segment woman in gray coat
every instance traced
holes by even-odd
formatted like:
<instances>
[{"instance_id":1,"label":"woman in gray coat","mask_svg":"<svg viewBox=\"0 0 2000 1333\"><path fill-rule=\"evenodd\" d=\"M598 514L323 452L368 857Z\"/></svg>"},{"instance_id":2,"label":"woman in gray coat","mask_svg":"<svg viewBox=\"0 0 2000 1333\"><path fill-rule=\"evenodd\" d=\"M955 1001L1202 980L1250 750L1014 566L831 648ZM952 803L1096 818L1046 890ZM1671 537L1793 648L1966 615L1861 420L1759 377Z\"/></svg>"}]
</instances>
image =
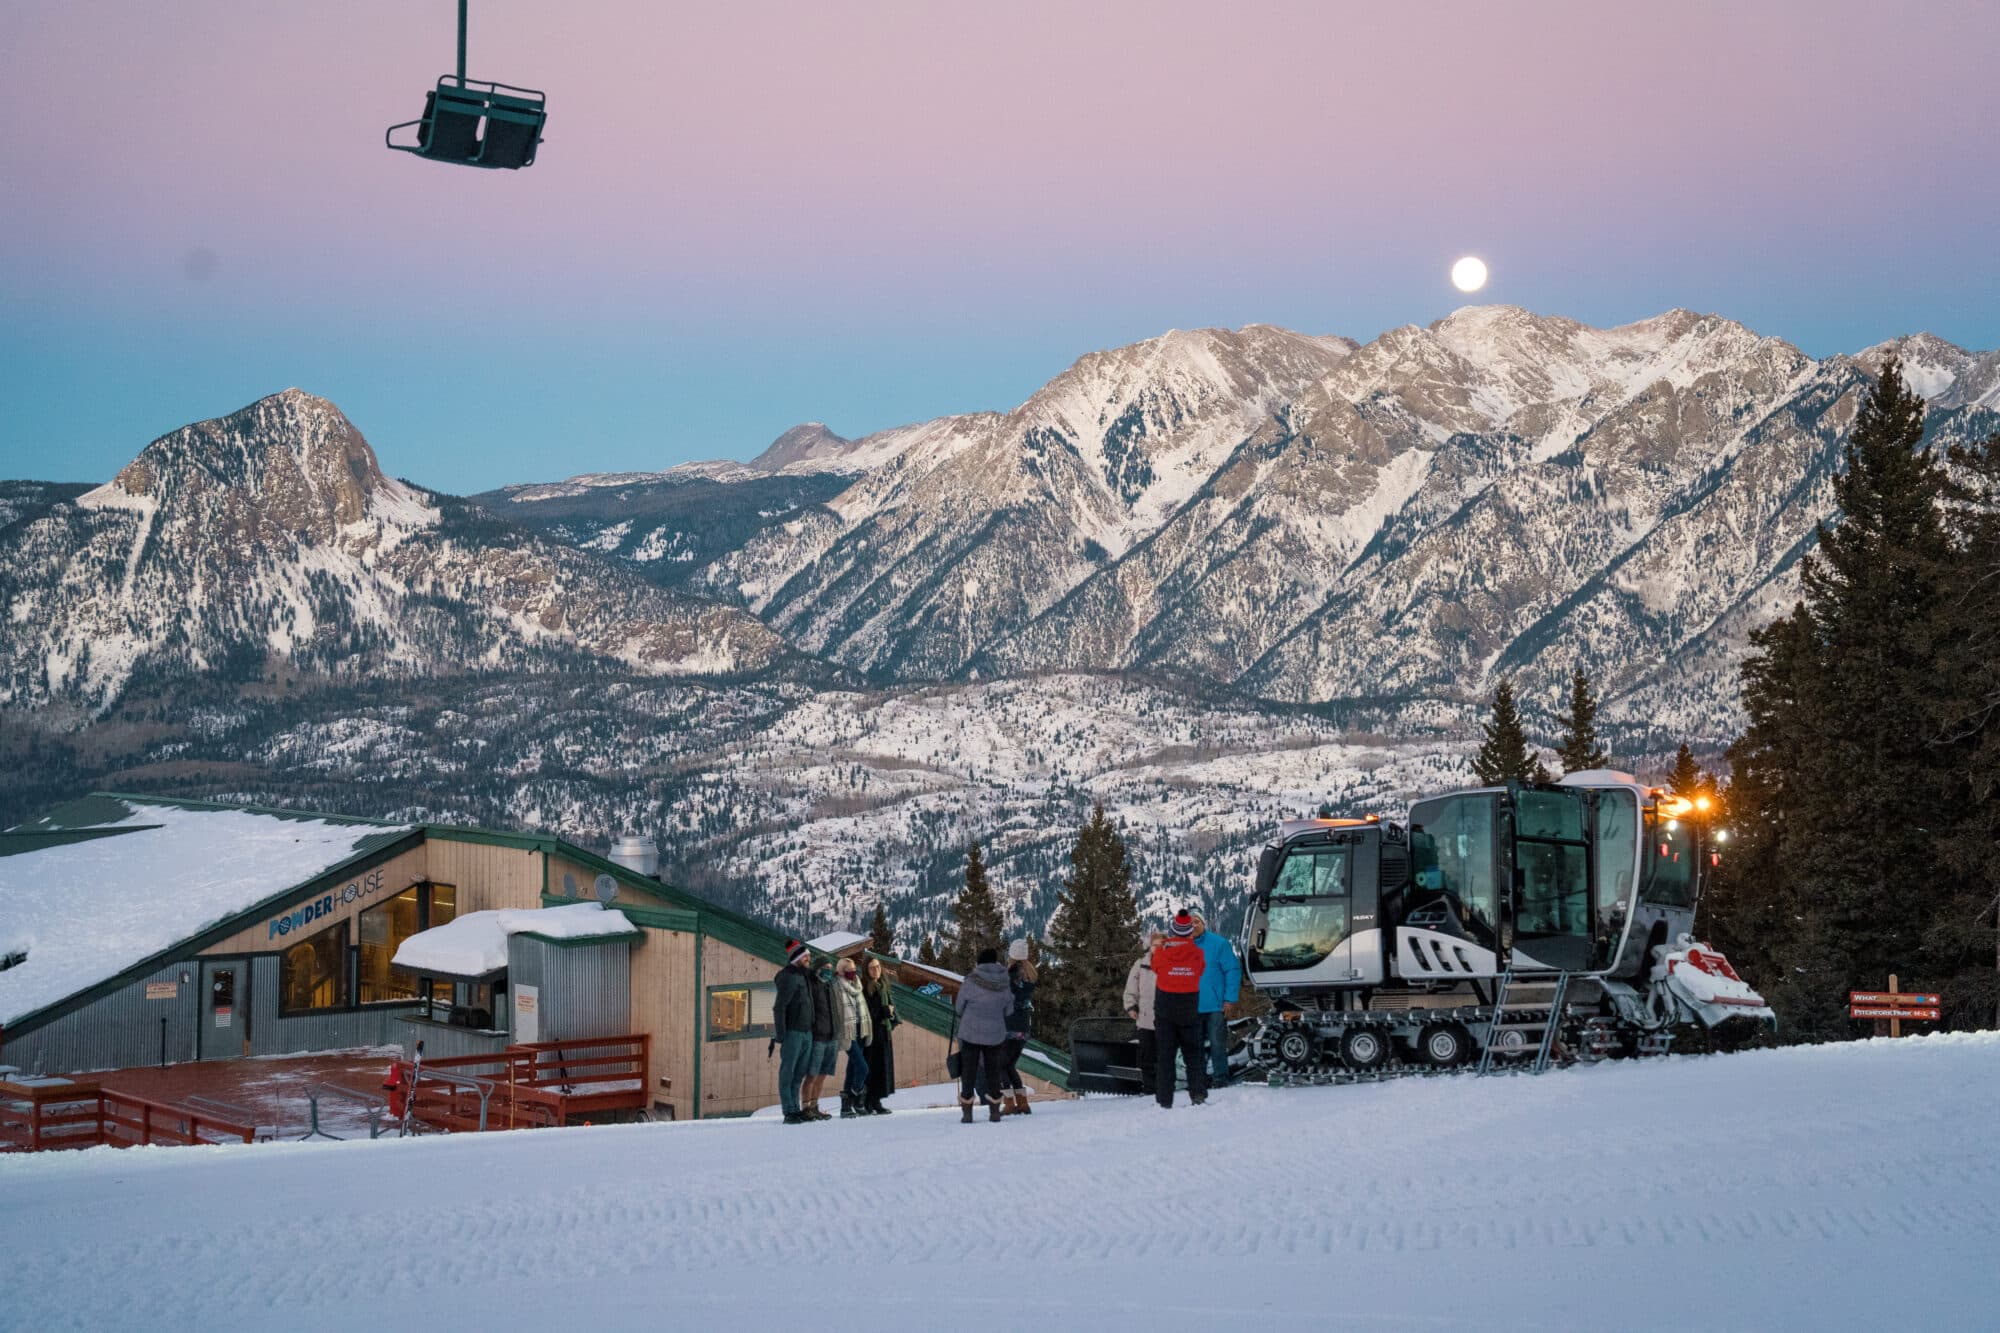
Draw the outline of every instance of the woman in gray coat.
<instances>
[{"instance_id":1,"label":"woman in gray coat","mask_svg":"<svg viewBox=\"0 0 2000 1333\"><path fill-rule=\"evenodd\" d=\"M998 1124L1002 1119L1001 1095L1008 1019L1015 1007L1009 973L1000 963L996 948L981 949L976 967L964 978L955 1001L958 1018L957 1038L962 1050L960 1103L963 1123L973 1123L976 1084L984 1089L989 1108L989 1120Z\"/></svg>"}]
</instances>

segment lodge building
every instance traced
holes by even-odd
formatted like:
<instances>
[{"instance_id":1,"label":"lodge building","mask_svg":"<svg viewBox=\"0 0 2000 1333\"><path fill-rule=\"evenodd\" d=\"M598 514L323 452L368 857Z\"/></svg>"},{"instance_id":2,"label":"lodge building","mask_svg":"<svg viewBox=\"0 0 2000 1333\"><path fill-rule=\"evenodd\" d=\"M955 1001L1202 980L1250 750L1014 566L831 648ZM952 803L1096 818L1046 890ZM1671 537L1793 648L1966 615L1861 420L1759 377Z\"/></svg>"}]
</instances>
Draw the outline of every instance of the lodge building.
<instances>
[{"instance_id":1,"label":"lodge building","mask_svg":"<svg viewBox=\"0 0 2000 1333\"><path fill-rule=\"evenodd\" d=\"M513 1042L643 1033L650 1038L650 1111L656 1119L744 1115L777 1102L777 1061L767 1058L776 970L784 964L784 933L558 838L99 792L0 835L0 1066L50 1076L147 1065L425 1043L429 1056L495 1053ZM942 1083L951 1024L950 977L886 959L897 978L896 1076L899 1087ZM453 937L442 929L475 913L506 913L505 951L468 964L424 943ZM1064 1084L1064 1057L1036 1043L1022 1060L1022 1074L1044 1092ZM554 929L589 914L534 912L594 903L630 922L612 929Z\"/></svg>"}]
</instances>

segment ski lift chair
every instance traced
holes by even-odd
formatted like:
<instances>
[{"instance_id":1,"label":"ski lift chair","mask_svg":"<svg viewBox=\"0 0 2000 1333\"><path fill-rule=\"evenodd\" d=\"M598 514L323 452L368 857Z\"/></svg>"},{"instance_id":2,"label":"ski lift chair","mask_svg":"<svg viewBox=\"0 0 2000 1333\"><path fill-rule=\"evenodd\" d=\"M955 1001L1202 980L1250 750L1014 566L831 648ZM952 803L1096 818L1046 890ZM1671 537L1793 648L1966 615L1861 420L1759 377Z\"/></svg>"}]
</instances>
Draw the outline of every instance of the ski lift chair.
<instances>
[{"instance_id":1,"label":"ski lift chair","mask_svg":"<svg viewBox=\"0 0 2000 1333\"><path fill-rule=\"evenodd\" d=\"M546 118L544 93L489 81L467 80L461 76L445 75L427 95L423 116L391 126L385 133L385 146L438 161L496 169L519 169L533 164ZM396 131L416 127L416 143L396 143Z\"/></svg>"}]
</instances>

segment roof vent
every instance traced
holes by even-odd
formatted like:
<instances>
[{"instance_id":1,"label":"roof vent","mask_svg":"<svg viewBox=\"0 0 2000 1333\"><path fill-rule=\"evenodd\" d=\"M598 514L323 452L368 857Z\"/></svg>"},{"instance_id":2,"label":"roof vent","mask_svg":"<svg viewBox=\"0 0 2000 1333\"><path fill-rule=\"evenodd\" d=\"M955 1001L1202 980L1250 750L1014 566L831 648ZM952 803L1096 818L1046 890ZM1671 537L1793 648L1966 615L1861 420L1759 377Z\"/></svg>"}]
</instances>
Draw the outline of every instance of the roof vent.
<instances>
[{"instance_id":1,"label":"roof vent","mask_svg":"<svg viewBox=\"0 0 2000 1333\"><path fill-rule=\"evenodd\" d=\"M613 840L609 858L613 862L646 878L656 878L658 869L658 851L652 840L641 835L625 835Z\"/></svg>"}]
</instances>

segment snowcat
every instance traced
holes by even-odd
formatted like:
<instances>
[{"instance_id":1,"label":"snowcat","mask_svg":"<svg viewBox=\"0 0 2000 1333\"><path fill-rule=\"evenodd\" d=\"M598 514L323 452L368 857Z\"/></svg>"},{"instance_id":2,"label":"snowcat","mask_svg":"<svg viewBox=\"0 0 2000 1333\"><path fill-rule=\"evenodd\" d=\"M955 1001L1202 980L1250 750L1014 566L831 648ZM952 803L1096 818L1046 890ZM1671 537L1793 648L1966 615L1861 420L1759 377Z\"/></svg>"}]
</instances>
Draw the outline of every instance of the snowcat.
<instances>
[{"instance_id":1,"label":"snowcat","mask_svg":"<svg viewBox=\"0 0 2000 1333\"><path fill-rule=\"evenodd\" d=\"M1548 784L1514 784L1448 793L1413 803L1406 827L1377 817L1287 821L1262 853L1241 943L1247 976L1275 1005L1246 1041L1248 1063L1275 1084L1341 1082L1463 1067L1545 1069L1551 1060L1666 1053L1677 1027L1776 1024L1771 1010L1718 953L1692 937L1696 904L1727 835L1706 819L1706 806L1642 784L1628 774L1594 769Z\"/></svg>"}]
</instances>

